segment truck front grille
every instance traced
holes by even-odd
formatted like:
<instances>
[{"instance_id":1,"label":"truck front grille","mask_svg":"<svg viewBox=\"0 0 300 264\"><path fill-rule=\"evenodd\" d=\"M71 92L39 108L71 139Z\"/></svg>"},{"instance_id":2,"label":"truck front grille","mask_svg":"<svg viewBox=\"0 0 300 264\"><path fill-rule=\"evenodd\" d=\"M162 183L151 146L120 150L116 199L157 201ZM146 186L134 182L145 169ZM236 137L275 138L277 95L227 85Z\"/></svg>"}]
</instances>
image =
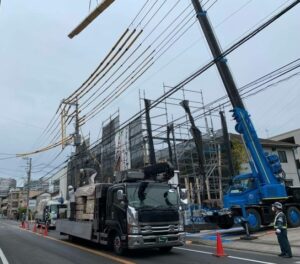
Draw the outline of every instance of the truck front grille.
<instances>
[{"instance_id":1,"label":"truck front grille","mask_svg":"<svg viewBox=\"0 0 300 264\"><path fill-rule=\"evenodd\" d=\"M179 224L173 224L175 225L170 224L172 225L141 225L141 231L142 235L159 235L174 234L179 232L178 225Z\"/></svg>"}]
</instances>

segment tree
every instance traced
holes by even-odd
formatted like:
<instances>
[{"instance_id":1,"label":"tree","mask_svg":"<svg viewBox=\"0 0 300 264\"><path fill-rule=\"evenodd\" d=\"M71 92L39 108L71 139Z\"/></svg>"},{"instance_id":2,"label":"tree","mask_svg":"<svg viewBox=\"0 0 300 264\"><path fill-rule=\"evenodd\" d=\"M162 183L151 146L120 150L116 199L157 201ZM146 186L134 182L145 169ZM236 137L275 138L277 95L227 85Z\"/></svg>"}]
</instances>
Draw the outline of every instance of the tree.
<instances>
[{"instance_id":1,"label":"tree","mask_svg":"<svg viewBox=\"0 0 300 264\"><path fill-rule=\"evenodd\" d=\"M242 164L247 163L248 161L248 156L245 148L243 144L239 141L235 139L234 139L231 141L232 145L232 153L234 170L237 174L240 173L241 168Z\"/></svg>"},{"instance_id":2,"label":"tree","mask_svg":"<svg viewBox=\"0 0 300 264\"><path fill-rule=\"evenodd\" d=\"M18 210L18 215L21 220L22 218L23 213L25 216L26 214L26 212L27 208L25 207L19 207ZM29 211L29 219L32 219L32 216L30 208Z\"/></svg>"}]
</instances>

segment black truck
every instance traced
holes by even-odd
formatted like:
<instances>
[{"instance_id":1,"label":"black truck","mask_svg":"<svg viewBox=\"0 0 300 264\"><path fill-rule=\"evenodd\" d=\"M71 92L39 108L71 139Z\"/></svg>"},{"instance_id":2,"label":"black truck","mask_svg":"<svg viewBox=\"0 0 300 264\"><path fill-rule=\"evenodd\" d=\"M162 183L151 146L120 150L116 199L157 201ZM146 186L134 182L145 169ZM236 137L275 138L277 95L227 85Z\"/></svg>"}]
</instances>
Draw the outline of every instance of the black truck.
<instances>
[{"instance_id":1,"label":"black truck","mask_svg":"<svg viewBox=\"0 0 300 264\"><path fill-rule=\"evenodd\" d=\"M59 219L56 224L56 228L61 234L65 234L71 237L77 237L92 241L112 248L116 254L121 255L128 249L157 248L163 252L169 251L175 246L181 246L185 244L185 239L182 215L179 210L180 200L177 189L169 183L143 179L135 180L131 180L113 184L105 183L96 183L88 188L94 188L94 210L93 219L89 220L79 220L71 221L68 219Z\"/></svg>"}]
</instances>

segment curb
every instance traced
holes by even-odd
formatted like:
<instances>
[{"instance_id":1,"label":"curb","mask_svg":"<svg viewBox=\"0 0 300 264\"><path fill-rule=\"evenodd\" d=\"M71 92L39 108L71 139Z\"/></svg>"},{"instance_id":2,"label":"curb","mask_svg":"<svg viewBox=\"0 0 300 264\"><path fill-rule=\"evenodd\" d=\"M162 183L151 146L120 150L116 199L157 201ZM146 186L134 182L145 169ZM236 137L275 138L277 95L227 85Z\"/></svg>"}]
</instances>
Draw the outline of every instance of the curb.
<instances>
[{"instance_id":1,"label":"curb","mask_svg":"<svg viewBox=\"0 0 300 264\"><path fill-rule=\"evenodd\" d=\"M248 249L240 248L236 248L238 247L228 245L228 243L223 243L223 247L226 249L231 249L240 251L247 250L245 251L256 252L265 253L273 255L277 255L279 253L276 251L266 251L255 249L251 249L251 247L247 248ZM188 244L203 245L213 247L215 247L215 240L212 244L212 242L207 242L203 240L196 240L186 239L186 243ZM294 249L293 256L296 257L300 257L300 253L296 253ZM292 249L299 248L300 248L299 246L292 246ZM275 244L266 244L269 245L274 245L275 247ZM263 243L258 243L261 244L265 244Z\"/></svg>"}]
</instances>

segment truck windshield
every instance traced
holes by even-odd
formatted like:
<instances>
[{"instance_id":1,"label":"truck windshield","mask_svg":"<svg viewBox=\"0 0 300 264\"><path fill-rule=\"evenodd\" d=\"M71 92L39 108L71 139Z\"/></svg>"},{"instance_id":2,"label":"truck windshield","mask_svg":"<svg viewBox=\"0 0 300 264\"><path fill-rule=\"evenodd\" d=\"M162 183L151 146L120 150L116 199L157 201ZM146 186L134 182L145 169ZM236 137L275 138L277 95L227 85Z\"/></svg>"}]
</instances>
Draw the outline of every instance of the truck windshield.
<instances>
[{"instance_id":1,"label":"truck windshield","mask_svg":"<svg viewBox=\"0 0 300 264\"><path fill-rule=\"evenodd\" d=\"M254 188L255 188L255 179L253 178L246 178L244 179L238 179L234 180L233 185L230 187L229 192L230 193L232 194L246 192L244 191L250 190Z\"/></svg>"},{"instance_id":2,"label":"truck windshield","mask_svg":"<svg viewBox=\"0 0 300 264\"><path fill-rule=\"evenodd\" d=\"M50 212L54 214L56 214L58 211L58 205L51 205L50 208Z\"/></svg>"},{"instance_id":3,"label":"truck windshield","mask_svg":"<svg viewBox=\"0 0 300 264\"><path fill-rule=\"evenodd\" d=\"M133 207L138 209L139 208L168 208L177 207L179 202L178 195L176 189L169 188L169 185L163 185L152 183L145 182L141 182L140 184L127 186L127 194L128 204Z\"/></svg>"}]
</instances>

